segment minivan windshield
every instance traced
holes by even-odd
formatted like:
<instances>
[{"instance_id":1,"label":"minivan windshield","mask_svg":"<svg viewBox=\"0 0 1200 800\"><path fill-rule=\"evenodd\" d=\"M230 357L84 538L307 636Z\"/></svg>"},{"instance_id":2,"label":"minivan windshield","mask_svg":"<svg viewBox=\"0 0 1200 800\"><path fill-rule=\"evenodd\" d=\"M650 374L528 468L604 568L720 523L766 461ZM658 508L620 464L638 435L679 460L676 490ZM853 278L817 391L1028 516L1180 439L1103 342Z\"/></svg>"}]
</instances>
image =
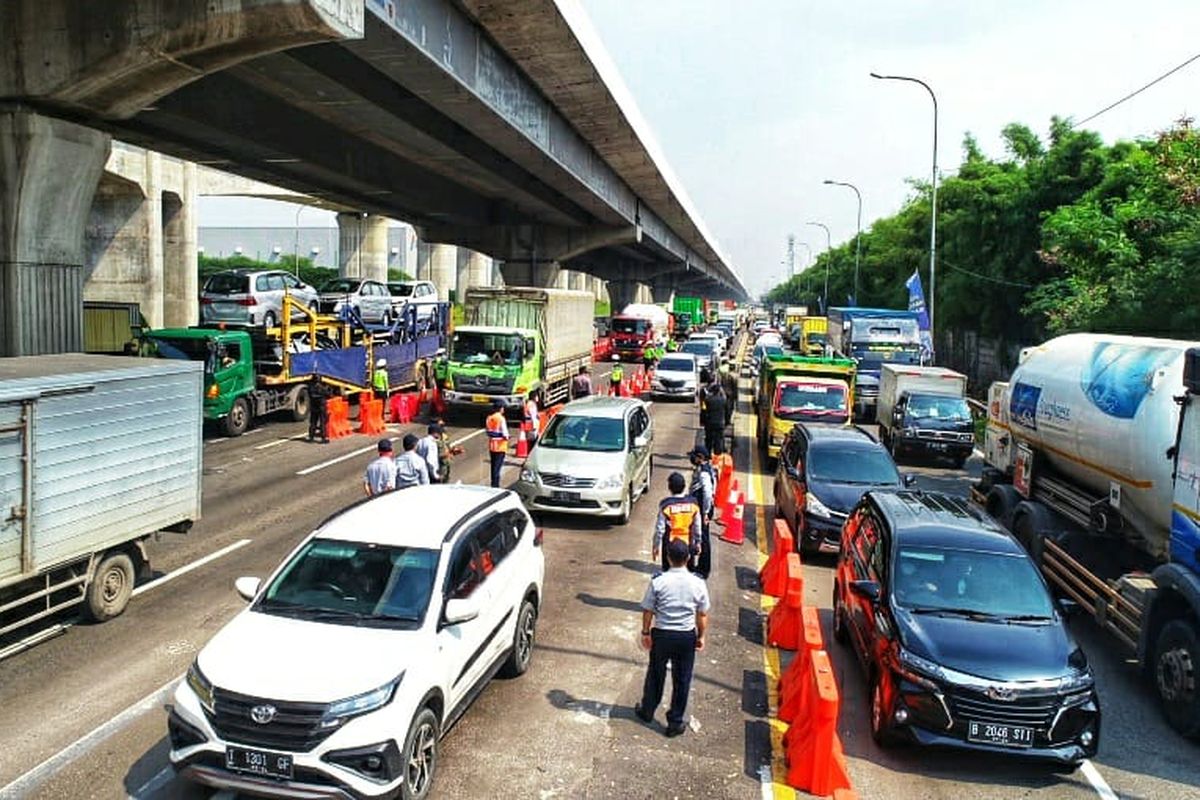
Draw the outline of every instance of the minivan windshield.
<instances>
[{"instance_id":1,"label":"minivan windshield","mask_svg":"<svg viewBox=\"0 0 1200 800\"><path fill-rule=\"evenodd\" d=\"M950 422L967 422L971 420L970 410L965 400L961 398L952 396L926 395L912 395L908 402L908 416L916 420L929 419Z\"/></svg>"},{"instance_id":2,"label":"minivan windshield","mask_svg":"<svg viewBox=\"0 0 1200 800\"><path fill-rule=\"evenodd\" d=\"M359 288L361 281L341 279L343 280L335 280L327 282L321 289L321 293L355 293Z\"/></svg>"},{"instance_id":3,"label":"minivan windshield","mask_svg":"<svg viewBox=\"0 0 1200 800\"><path fill-rule=\"evenodd\" d=\"M309 541L289 562L267 588L254 609L262 613L339 624L385 627L416 627L423 618L431 596L439 555L438 550L381 545L370 543L317 538Z\"/></svg>"},{"instance_id":4,"label":"minivan windshield","mask_svg":"<svg viewBox=\"0 0 1200 800\"><path fill-rule=\"evenodd\" d=\"M861 446L847 447L843 441L809 445L808 475L810 480L853 485L883 485L898 486L902 482L893 461L885 451L873 446Z\"/></svg>"},{"instance_id":5,"label":"minivan windshield","mask_svg":"<svg viewBox=\"0 0 1200 800\"><path fill-rule=\"evenodd\" d=\"M695 372L695 364L693 360L679 358L665 357L658 365L658 372Z\"/></svg>"},{"instance_id":6,"label":"minivan windshield","mask_svg":"<svg viewBox=\"0 0 1200 800\"><path fill-rule=\"evenodd\" d=\"M414 286L410 284L396 283L388 283L387 286L389 291L392 296L400 297L404 297L412 295Z\"/></svg>"},{"instance_id":7,"label":"minivan windshield","mask_svg":"<svg viewBox=\"0 0 1200 800\"><path fill-rule=\"evenodd\" d=\"M558 414L550 422L545 433L538 441L538 447L543 448L603 452L619 452L625 450L625 427L623 419L602 417L593 417L571 414Z\"/></svg>"},{"instance_id":8,"label":"minivan windshield","mask_svg":"<svg viewBox=\"0 0 1200 800\"><path fill-rule=\"evenodd\" d=\"M1031 561L1024 554L909 546L897 550L892 592L898 605L915 613L975 614L996 617L1034 620L1051 618L1053 613L1051 600Z\"/></svg>"}]
</instances>

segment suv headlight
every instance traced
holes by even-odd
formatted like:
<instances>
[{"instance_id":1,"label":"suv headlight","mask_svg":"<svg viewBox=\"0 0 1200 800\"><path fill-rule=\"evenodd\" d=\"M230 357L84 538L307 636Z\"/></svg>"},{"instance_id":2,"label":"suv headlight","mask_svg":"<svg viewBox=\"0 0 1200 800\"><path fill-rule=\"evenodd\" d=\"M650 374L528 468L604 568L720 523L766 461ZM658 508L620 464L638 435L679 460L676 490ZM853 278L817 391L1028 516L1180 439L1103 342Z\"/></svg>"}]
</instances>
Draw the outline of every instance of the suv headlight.
<instances>
[{"instance_id":1,"label":"suv headlight","mask_svg":"<svg viewBox=\"0 0 1200 800\"><path fill-rule=\"evenodd\" d=\"M186 681L197 697L205 711L214 714L214 697L213 686L203 674L198 666L198 661L193 661L187 672Z\"/></svg>"},{"instance_id":2,"label":"suv headlight","mask_svg":"<svg viewBox=\"0 0 1200 800\"><path fill-rule=\"evenodd\" d=\"M929 677L941 677L942 673L941 667L935 663L914 654L900 647L898 654L898 671L905 680L928 690L937 690L937 686Z\"/></svg>"},{"instance_id":3,"label":"suv headlight","mask_svg":"<svg viewBox=\"0 0 1200 800\"><path fill-rule=\"evenodd\" d=\"M812 515L826 519L831 519L833 513L826 505L821 502L817 496L810 491L806 495L806 511Z\"/></svg>"},{"instance_id":4,"label":"suv headlight","mask_svg":"<svg viewBox=\"0 0 1200 800\"><path fill-rule=\"evenodd\" d=\"M376 710L386 705L392 698L399 683L403 677L403 673L382 687L330 704L326 710L320 723L322 730L340 726L350 718Z\"/></svg>"},{"instance_id":5,"label":"suv headlight","mask_svg":"<svg viewBox=\"0 0 1200 800\"><path fill-rule=\"evenodd\" d=\"M623 486L625 481L623 474L617 473L599 481L595 484L595 488L599 490L605 490L619 488Z\"/></svg>"},{"instance_id":6,"label":"suv headlight","mask_svg":"<svg viewBox=\"0 0 1200 800\"><path fill-rule=\"evenodd\" d=\"M527 467L522 467L520 474L520 480L524 482L534 483L536 478L535 473L533 470Z\"/></svg>"},{"instance_id":7,"label":"suv headlight","mask_svg":"<svg viewBox=\"0 0 1200 800\"><path fill-rule=\"evenodd\" d=\"M1079 691L1092 688L1094 684L1094 678L1090 671L1082 671L1065 676L1059 679L1058 686L1058 690L1065 693Z\"/></svg>"}]
</instances>

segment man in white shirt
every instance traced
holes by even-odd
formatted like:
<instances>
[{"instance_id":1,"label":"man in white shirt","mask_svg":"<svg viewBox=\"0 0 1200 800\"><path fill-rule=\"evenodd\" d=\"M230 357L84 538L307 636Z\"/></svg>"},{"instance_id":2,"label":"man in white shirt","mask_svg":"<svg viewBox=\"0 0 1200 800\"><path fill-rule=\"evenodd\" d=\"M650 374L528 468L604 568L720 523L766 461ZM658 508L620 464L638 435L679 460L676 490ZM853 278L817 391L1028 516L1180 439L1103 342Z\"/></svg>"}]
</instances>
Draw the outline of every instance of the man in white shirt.
<instances>
[{"instance_id":1,"label":"man in white shirt","mask_svg":"<svg viewBox=\"0 0 1200 800\"><path fill-rule=\"evenodd\" d=\"M396 473L395 482L395 489L403 489L418 485L429 485L428 466L426 461L416 454L415 449L419 439L412 433L405 435L403 441L404 453L396 459L395 464Z\"/></svg>"},{"instance_id":2,"label":"man in white shirt","mask_svg":"<svg viewBox=\"0 0 1200 800\"><path fill-rule=\"evenodd\" d=\"M428 424L427 435L419 440L415 449L416 454L424 460L427 466L429 483L437 483L439 472L438 437L442 433L442 428L437 422Z\"/></svg>"},{"instance_id":3,"label":"man in white shirt","mask_svg":"<svg viewBox=\"0 0 1200 800\"><path fill-rule=\"evenodd\" d=\"M391 440L386 438L379 441L377 447L377 456L367 467L364 478L364 491L369 496L373 496L393 490L396 485L396 464L393 458L393 446Z\"/></svg>"}]
</instances>

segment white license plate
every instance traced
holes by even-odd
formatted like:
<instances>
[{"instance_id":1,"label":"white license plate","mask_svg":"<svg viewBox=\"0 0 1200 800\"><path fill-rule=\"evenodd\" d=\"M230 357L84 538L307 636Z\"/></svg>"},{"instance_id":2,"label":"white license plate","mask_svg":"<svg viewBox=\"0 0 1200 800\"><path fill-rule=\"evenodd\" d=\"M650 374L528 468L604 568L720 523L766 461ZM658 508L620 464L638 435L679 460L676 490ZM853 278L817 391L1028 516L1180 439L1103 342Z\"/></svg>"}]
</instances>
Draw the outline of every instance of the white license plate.
<instances>
[{"instance_id":1,"label":"white license plate","mask_svg":"<svg viewBox=\"0 0 1200 800\"><path fill-rule=\"evenodd\" d=\"M983 743L1019 748L1028 748L1033 746L1033 729L1028 727L971 721L968 727L967 740L972 742Z\"/></svg>"},{"instance_id":2,"label":"white license plate","mask_svg":"<svg viewBox=\"0 0 1200 800\"><path fill-rule=\"evenodd\" d=\"M290 754L273 753L237 747L227 747L225 754L225 763L228 770L289 780L293 778L293 760Z\"/></svg>"},{"instance_id":3,"label":"white license plate","mask_svg":"<svg viewBox=\"0 0 1200 800\"><path fill-rule=\"evenodd\" d=\"M552 499L559 501L578 503L581 499L581 493L577 492L563 491L558 491L556 490L551 492Z\"/></svg>"}]
</instances>

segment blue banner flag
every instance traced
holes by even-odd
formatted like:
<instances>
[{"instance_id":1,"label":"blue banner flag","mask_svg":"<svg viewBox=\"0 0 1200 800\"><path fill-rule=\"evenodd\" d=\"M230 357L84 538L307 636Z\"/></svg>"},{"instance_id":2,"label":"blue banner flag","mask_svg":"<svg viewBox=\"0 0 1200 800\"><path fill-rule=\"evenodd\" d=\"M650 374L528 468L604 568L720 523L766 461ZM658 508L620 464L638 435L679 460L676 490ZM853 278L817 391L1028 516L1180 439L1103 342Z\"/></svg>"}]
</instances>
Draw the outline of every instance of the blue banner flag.
<instances>
[{"instance_id":1,"label":"blue banner flag","mask_svg":"<svg viewBox=\"0 0 1200 800\"><path fill-rule=\"evenodd\" d=\"M918 313L918 322L921 335L922 347L925 352L923 360L932 363L933 347L930 330L930 324L919 271L915 270L905 284L909 294L909 310Z\"/></svg>"}]
</instances>

